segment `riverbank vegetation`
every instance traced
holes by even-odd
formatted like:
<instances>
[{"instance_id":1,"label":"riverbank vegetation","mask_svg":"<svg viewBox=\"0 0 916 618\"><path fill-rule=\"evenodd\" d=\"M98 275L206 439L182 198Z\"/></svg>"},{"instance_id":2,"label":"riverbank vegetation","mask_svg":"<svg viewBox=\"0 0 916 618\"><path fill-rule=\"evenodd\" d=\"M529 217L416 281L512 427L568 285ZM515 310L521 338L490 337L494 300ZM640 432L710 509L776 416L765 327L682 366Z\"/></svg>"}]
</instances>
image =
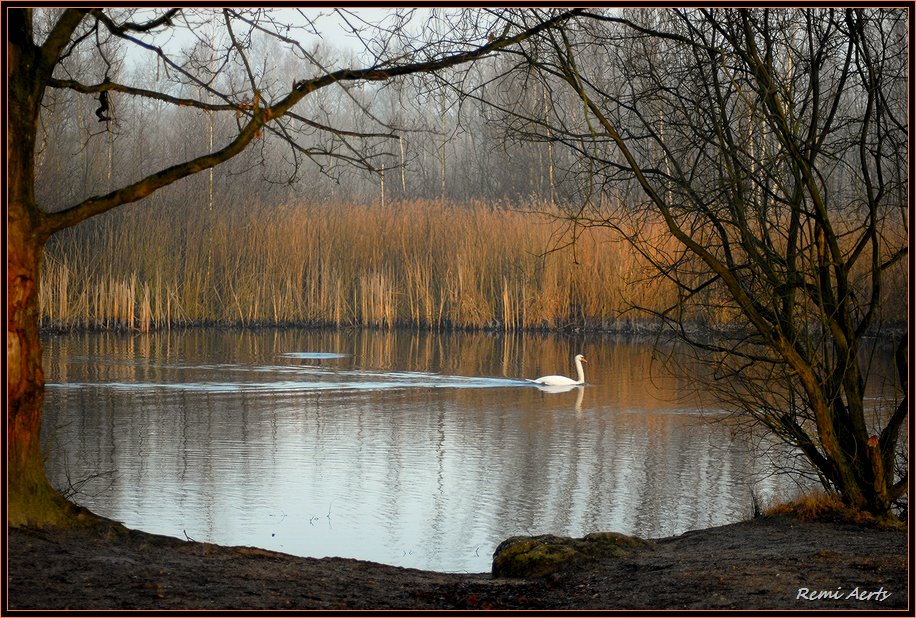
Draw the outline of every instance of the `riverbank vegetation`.
<instances>
[{"instance_id":1,"label":"riverbank vegetation","mask_svg":"<svg viewBox=\"0 0 916 618\"><path fill-rule=\"evenodd\" d=\"M843 503L839 496L822 491L804 492L793 500L776 504L766 510L765 515L771 517L786 515L794 517L801 521L808 522L834 522L861 525L873 525L896 529L906 529L903 519L895 517L876 517L866 511L856 510Z\"/></svg>"},{"instance_id":2,"label":"riverbank vegetation","mask_svg":"<svg viewBox=\"0 0 916 618\"><path fill-rule=\"evenodd\" d=\"M636 326L638 317L626 311L634 301L660 308L674 299L672 291L644 281L639 260L606 229L578 230L574 246L562 234L563 222L533 211L547 208L538 204L521 209L499 205L411 201L378 205L297 203L274 206L255 205L214 216L204 209L128 208L57 235L49 244L42 272L41 305L42 325L53 328L152 329L199 323L226 325L299 325L490 329L513 330L537 328Z\"/></svg>"},{"instance_id":3,"label":"riverbank vegetation","mask_svg":"<svg viewBox=\"0 0 916 618\"><path fill-rule=\"evenodd\" d=\"M676 290L669 280L648 275L648 263L608 227L579 227L547 204L533 201L522 205L411 200L385 204L300 202L277 205L254 204L217 213L189 207L176 202L129 206L61 232L49 241L41 273L40 310L42 327L54 329L99 329L147 331L191 324L238 326L269 325L362 326L389 328L402 326L429 329L516 330L577 328L632 331L652 327L648 317L634 306L661 313L676 302ZM885 288L890 319L904 321L906 273L902 264ZM728 314L715 312L716 303L708 303L693 317L698 324L724 324ZM654 234L662 236L660 221ZM665 252L665 242L655 246Z\"/></svg>"}]
</instances>

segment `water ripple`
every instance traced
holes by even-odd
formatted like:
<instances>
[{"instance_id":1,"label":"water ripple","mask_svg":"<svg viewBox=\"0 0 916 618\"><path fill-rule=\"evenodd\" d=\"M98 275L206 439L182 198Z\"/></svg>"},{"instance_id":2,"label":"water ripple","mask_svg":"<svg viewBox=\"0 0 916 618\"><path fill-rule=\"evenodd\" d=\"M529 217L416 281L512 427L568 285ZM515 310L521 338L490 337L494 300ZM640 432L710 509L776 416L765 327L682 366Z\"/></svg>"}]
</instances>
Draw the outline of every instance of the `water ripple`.
<instances>
[{"instance_id":1,"label":"water ripple","mask_svg":"<svg viewBox=\"0 0 916 618\"><path fill-rule=\"evenodd\" d=\"M286 379L267 381L225 381L211 380L156 382L95 382L47 383L45 387L64 389L103 389L143 391L148 390L221 393L258 392L289 392L403 389L412 388L495 388L530 386L527 382L518 379L445 375L423 372L400 371L386 372L359 370L331 370L308 367L295 372L299 380ZM250 371L263 372L268 367L248 367ZM202 366L186 367L201 370ZM237 372L239 367L233 365L232 370ZM217 368L211 365L205 368L211 370ZM282 372L287 379L290 372ZM334 380L328 380L327 376L334 376Z\"/></svg>"}]
</instances>

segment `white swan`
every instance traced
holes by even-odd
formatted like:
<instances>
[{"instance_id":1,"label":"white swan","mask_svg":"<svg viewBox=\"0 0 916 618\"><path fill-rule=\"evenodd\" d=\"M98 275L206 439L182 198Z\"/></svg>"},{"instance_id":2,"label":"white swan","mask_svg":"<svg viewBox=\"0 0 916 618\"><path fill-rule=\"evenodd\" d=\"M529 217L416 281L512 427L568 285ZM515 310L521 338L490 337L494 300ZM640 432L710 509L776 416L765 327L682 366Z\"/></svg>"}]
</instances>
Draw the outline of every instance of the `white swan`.
<instances>
[{"instance_id":1,"label":"white swan","mask_svg":"<svg viewBox=\"0 0 916 618\"><path fill-rule=\"evenodd\" d=\"M550 375L527 381L540 385L551 386L568 386L581 385L585 383L584 369L581 363L589 361L581 354L579 354L574 357L577 373L578 381L565 376L555 375Z\"/></svg>"}]
</instances>

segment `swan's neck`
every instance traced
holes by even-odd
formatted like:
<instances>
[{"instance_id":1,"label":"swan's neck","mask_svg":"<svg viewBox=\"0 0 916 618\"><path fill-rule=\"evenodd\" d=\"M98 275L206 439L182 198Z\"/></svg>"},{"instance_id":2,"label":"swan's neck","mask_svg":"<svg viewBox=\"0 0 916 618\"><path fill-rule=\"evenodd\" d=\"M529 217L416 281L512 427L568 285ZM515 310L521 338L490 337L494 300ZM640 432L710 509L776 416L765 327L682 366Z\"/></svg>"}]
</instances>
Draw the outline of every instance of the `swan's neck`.
<instances>
[{"instance_id":1,"label":"swan's neck","mask_svg":"<svg viewBox=\"0 0 916 618\"><path fill-rule=\"evenodd\" d=\"M584 384L585 380L584 375L584 371L581 359L576 359L576 366L578 382L580 384Z\"/></svg>"}]
</instances>

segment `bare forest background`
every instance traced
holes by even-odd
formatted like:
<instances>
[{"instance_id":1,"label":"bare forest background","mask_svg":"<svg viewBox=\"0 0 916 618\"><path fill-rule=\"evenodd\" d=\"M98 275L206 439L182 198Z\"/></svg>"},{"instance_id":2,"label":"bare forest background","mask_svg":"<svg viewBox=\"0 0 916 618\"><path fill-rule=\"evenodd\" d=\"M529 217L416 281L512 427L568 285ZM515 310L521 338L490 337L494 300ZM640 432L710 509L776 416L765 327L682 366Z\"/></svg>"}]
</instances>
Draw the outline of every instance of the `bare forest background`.
<instances>
[{"instance_id":1,"label":"bare forest background","mask_svg":"<svg viewBox=\"0 0 916 618\"><path fill-rule=\"evenodd\" d=\"M505 57L454 72L462 87L446 90L412 78L324 89L307 98L300 113L315 124L313 133L296 136L304 150L294 154L284 137L265 130L256 145L226 163L168 186L142 201L93 218L53 236L47 244L41 272L40 319L46 329L92 328L145 331L190 324L358 326L513 330L551 328L630 330L655 328L649 313L661 313L678 302L675 284L653 274L650 263L610 227L578 219L574 213L599 209L610 200L618 212L639 194L635 181L593 187L589 159L572 148L559 148L549 139L529 141L519 119L580 114L583 104L574 94L510 72ZM46 95L38 133L36 198L51 211L136 180L144 171L212 152L239 130L228 115L112 92L101 115L99 95L61 88ZM143 83L174 96L207 100L206 88L174 79L163 63L130 59L112 41L73 60L96 79ZM266 97L290 89L297 60L274 42L252 40L251 53ZM201 31L191 53L202 70L212 70L213 88L230 91L247 78L208 54L216 35ZM907 268L903 260L887 273L882 324L906 324ZM725 305L711 299L694 307L690 320L698 326L728 324ZM359 64L353 52L322 43L312 53L330 66ZM643 230L657 252L676 251L660 219ZM367 110L380 126L411 127L376 143L359 136L376 130L366 125ZM353 138L329 140L321 125L349 128ZM829 178L841 195L846 177ZM847 224L854 228L857 213L850 207Z\"/></svg>"}]
</instances>

